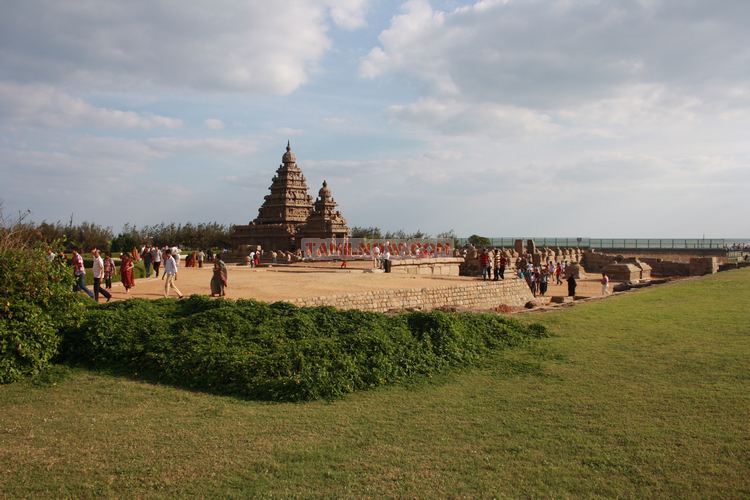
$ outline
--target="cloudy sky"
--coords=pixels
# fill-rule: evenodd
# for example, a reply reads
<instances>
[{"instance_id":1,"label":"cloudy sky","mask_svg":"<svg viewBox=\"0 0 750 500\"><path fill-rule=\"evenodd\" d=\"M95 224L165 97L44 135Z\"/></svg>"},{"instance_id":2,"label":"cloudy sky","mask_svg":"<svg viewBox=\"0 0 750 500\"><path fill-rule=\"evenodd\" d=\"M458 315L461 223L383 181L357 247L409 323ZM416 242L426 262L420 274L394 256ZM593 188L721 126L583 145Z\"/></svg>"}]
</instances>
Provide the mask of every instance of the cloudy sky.
<instances>
[{"instance_id":1,"label":"cloudy sky","mask_svg":"<svg viewBox=\"0 0 750 500\"><path fill-rule=\"evenodd\" d=\"M8 0L0 17L0 196L6 213L30 209L35 220L93 221L119 230L123 223L198 222L246 223L255 216L289 139L314 196L325 178L350 225L496 236L689 237L750 237L750 3L746 0L410 0L290 0L200 1Z\"/></svg>"}]
</instances>

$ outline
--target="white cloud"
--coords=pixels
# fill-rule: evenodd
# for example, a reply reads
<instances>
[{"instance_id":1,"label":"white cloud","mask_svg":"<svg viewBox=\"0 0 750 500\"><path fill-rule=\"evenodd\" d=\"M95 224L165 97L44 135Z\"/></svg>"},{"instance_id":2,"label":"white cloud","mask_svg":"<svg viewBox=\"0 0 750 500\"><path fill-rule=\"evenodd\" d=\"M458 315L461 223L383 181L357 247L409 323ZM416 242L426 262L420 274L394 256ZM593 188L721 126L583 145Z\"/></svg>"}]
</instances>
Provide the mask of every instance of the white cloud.
<instances>
[{"instance_id":1,"label":"white cloud","mask_svg":"<svg viewBox=\"0 0 750 500\"><path fill-rule=\"evenodd\" d=\"M0 19L0 32L6 42L0 52L0 65L5 73L21 81L62 82L92 88L127 89L157 87L188 89L288 94L307 82L331 43L326 33L331 22L350 30L363 25L367 0L278 0L273 3L227 0L216 3L176 3L163 0L134 0L126 3L110 0L93 3L73 3L54 0L35 0L6 6Z\"/></svg>"},{"instance_id":2,"label":"white cloud","mask_svg":"<svg viewBox=\"0 0 750 500\"><path fill-rule=\"evenodd\" d=\"M7 82L0 82L0 123L13 126L72 127L127 128L141 129L162 128L176 129L183 125L181 120L146 112L142 113L95 106L83 100L51 87L42 85L24 85Z\"/></svg>"},{"instance_id":3,"label":"white cloud","mask_svg":"<svg viewBox=\"0 0 750 500\"><path fill-rule=\"evenodd\" d=\"M401 121L432 129L451 135L486 136L505 139L535 136L535 137L556 132L558 128L547 115L527 109L492 103L471 103L450 99L424 98L408 105L394 105L389 108L391 116Z\"/></svg>"},{"instance_id":4,"label":"white cloud","mask_svg":"<svg viewBox=\"0 0 750 500\"><path fill-rule=\"evenodd\" d=\"M211 130L221 130L225 128L225 124L219 119L213 118L209 118L204 121L204 123L205 127Z\"/></svg>"},{"instance_id":5,"label":"white cloud","mask_svg":"<svg viewBox=\"0 0 750 500\"><path fill-rule=\"evenodd\" d=\"M207 153L211 152L241 156L254 153L257 149L256 141L252 138L195 138L173 137L158 137L145 140L147 145L157 151L170 152L189 151Z\"/></svg>"},{"instance_id":6,"label":"white cloud","mask_svg":"<svg viewBox=\"0 0 750 500\"><path fill-rule=\"evenodd\" d=\"M301 129L287 127L283 127L276 130L276 133L284 137L289 137L302 135L305 132Z\"/></svg>"},{"instance_id":7,"label":"white cloud","mask_svg":"<svg viewBox=\"0 0 750 500\"><path fill-rule=\"evenodd\" d=\"M435 10L427 0L413 0L406 3L379 37L379 42L360 63L360 74L366 78L394 75L425 86L427 95L459 98L479 102L492 102L538 109L549 109L607 98L624 86L639 84L658 84L690 94L725 93L724 99L733 98L724 89L746 87L750 57L750 34L744 22L750 17L750 3L743 0L726 0L720 7L697 0L677 0L605 2L593 1L580 2L535 0L517 1L483 1L449 11Z\"/></svg>"},{"instance_id":8,"label":"white cloud","mask_svg":"<svg viewBox=\"0 0 750 500\"><path fill-rule=\"evenodd\" d=\"M366 22L365 16L367 12L368 0L326 0L329 6L331 19L338 26L345 29L351 30L365 26Z\"/></svg>"}]
</instances>

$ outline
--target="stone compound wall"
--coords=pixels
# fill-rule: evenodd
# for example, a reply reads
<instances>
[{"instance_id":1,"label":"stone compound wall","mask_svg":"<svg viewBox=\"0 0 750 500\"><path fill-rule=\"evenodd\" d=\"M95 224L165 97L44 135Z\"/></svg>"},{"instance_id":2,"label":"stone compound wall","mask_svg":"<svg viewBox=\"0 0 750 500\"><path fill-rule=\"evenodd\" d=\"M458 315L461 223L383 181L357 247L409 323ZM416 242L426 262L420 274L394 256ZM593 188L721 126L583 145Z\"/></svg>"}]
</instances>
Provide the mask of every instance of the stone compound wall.
<instances>
[{"instance_id":1,"label":"stone compound wall","mask_svg":"<svg viewBox=\"0 0 750 500\"><path fill-rule=\"evenodd\" d=\"M332 306L338 309L356 309L366 311L381 312L411 308L425 310L446 307L489 309L502 305L513 307L522 307L534 298L525 282L515 278L498 281L484 281L473 283L430 288L382 290L353 294L298 298L288 301L299 306Z\"/></svg>"}]
</instances>

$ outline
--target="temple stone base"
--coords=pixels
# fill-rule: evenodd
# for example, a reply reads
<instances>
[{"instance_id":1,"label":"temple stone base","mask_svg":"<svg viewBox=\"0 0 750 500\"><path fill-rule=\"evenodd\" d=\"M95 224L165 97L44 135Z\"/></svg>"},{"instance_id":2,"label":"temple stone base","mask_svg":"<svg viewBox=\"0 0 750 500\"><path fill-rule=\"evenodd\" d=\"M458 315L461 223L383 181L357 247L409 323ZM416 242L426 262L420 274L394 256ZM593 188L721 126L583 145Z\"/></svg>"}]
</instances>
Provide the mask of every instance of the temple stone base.
<instances>
[{"instance_id":1,"label":"temple stone base","mask_svg":"<svg viewBox=\"0 0 750 500\"><path fill-rule=\"evenodd\" d=\"M398 259L392 261L391 272L396 273L414 275L454 276L459 276L460 266L464 261L464 258L445 257L444 258L416 259Z\"/></svg>"}]
</instances>

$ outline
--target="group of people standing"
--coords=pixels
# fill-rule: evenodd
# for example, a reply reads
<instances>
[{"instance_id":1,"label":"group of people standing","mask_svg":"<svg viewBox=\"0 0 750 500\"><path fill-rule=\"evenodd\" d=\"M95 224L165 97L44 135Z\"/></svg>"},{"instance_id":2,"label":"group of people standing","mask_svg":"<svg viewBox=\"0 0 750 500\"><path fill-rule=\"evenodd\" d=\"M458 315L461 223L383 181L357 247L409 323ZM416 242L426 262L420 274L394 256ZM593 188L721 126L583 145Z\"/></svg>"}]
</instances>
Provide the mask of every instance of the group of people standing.
<instances>
[{"instance_id":1,"label":"group of people standing","mask_svg":"<svg viewBox=\"0 0 750 500\"><path fill-rule=\"evenodd\" d=\"M534 267L532 264L528 264L525 269L518 269L518 277L525 280L531 291L534 296L545 296L547 292L550 280L554 277L557 285L561 285L565 267L565 263L559 263L555 264L550 261L546 266L538 266Z\"/></svg>"},{"instance_id":2,"label":"group of people standing","mask_svg":"<svg viewBox=\"0 0 750 500\"><path fill-rule=\"evenodd\" d=\"M491 274L494 268L494 281L504 280L506 276L504 276L507 265L507 258L498 251L494 251L494 258L491 260L487 250L483 250L479 257L482 274L482 278L485 280L491 279ZM491 267L491 262L495 265Z\"/></svg>"}]
</instances>

